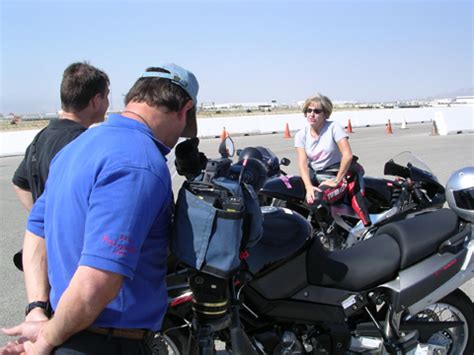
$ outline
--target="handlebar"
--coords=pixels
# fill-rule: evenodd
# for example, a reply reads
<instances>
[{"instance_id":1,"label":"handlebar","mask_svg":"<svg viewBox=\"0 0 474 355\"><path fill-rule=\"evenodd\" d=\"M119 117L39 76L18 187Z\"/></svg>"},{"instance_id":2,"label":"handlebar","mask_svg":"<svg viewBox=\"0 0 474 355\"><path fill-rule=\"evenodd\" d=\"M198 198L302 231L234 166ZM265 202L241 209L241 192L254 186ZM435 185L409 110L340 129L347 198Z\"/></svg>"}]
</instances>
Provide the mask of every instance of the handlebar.
<instances>
[{"instance_id":1,"label":"handlebar","mask_svg":"<svg viewBox=\"0 0 474 355\"><path fill-rule=\"evenodd\" d=\"M399 181L398 185L401 189L401 192L394 206L398 208L403 208L404 205L409 204L409 200L410 196L414 197L417 203L421 205L427 202L431 204L432 200L429 197L421 188L421 184L412 180L408 177L407 179Z\"/></svg>"},{"instance_id":2,"label":"handlebar","mask_svg":"<svg viewBox=\"0 0 474 355\"><path fill-rule=\"evenodd\" d=\"M413 190L414 194L418 200L419 202L423 201L424 197L423 193L421 191L418 186L414 186Z\"/></svg>"}]
</instances>

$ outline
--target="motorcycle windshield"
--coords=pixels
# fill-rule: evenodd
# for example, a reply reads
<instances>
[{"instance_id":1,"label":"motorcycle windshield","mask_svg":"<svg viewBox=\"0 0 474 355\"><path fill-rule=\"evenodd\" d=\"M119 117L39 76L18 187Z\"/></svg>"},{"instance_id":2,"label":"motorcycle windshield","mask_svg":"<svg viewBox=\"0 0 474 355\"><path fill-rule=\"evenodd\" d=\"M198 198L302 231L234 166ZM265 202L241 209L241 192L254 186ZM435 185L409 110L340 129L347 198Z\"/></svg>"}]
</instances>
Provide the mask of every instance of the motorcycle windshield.
<instances>
[{"instance_id":1,"label":"motorcycle windshield","mask_svg":"<svg viewBox=\"0 0 474 355\"><path fill-rule=\"evenodd\" d=\"M437 178L433 173L429 166L413 153L409 151L405 151L398 154L387 162L385 165L384 172L385 175L391 175L398 176L406 178L410 178L414 180L424 180L428 178L437 182L439 182Z\"/></svg>"}]
</instances>

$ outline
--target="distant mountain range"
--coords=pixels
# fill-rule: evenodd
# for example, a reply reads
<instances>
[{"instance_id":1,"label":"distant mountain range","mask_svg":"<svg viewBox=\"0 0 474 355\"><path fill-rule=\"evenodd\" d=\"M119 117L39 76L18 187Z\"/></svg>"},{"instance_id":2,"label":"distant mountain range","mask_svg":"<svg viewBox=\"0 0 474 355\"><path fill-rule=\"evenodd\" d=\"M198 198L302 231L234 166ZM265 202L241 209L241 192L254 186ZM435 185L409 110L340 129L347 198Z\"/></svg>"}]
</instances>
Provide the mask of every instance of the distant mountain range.
<instances>
[{"instance_id":1,"label":"distant mountain range","mask_svg":"<svg viewBox=\"0 0 474 355\"><path fill-rule=\"evenodd\" d=\"M474 87L469 87L471 88L467 88L459 89L454 91L442 93L427 97L426 100L440 99L447 98L454 98L458 96L474 96Z\"/></svg>"}]
</instances>

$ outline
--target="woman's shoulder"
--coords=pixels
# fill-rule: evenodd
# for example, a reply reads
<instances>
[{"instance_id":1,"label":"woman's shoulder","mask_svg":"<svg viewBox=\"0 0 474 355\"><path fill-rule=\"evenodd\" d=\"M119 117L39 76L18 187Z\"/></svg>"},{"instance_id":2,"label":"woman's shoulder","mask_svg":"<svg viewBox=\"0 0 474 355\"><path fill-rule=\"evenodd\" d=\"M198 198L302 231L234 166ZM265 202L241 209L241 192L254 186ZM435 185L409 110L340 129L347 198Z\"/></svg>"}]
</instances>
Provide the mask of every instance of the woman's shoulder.
<instances>
[{"instance_id":1,"label":"woman's shoulder","mask_svg":"<svg viewBox=\"0 0 474 355\"><path fill-rule=\"evenodd\" d=\"M346 133L345 129L339 122L335 121L327 121L327 123L329 123L327 130L330 131L336 142L340 140L341 138L348 137L347 133Z\"/></svg>"},{"instance_id":2,"label":"woman's shoulder","mask_svg":"<svg viewBox=\"0 0 474 355\"><path fill-rule=\"evenodd\" d=\"M326 121L327 127L327 129L333 131L338 130L342 130L345 128L337 121L332 120L330 121Z\"/></svg>"},{"instance_id":3,"label":"woman's shoulder","mask_svg":"<svg viewBox=\"0 0 474 355\"><path fill-rule=\"evenodd\" d=\"M308 127L304 127L297 131L297 132L294 137L295 145L296 146L304 146L305 142L306 142L307 128Z\"/></svg>"},{"instance_id":4,"label":"woman's shoulder","mask_svg":"<svg viewBox=\"0 0 474 355\"><path fill-rule=\"evenodd\" d=\"M298 136L298 137L302 137L306 136L306 135L308 131L308 127L302 127L304 128L299 129L295 135L295 137Z\"/></svg>"},{"instance_id":5,"label":"woman's shoulder","mask_svg":"<svg viewBox=\"0 0 474 355\"><path fill-rule=\"evenodd\" d=\"M326 124L331 127L340 126L341 126L340 123L334 120L326 120Z\"/></svg>"}]
</instances>

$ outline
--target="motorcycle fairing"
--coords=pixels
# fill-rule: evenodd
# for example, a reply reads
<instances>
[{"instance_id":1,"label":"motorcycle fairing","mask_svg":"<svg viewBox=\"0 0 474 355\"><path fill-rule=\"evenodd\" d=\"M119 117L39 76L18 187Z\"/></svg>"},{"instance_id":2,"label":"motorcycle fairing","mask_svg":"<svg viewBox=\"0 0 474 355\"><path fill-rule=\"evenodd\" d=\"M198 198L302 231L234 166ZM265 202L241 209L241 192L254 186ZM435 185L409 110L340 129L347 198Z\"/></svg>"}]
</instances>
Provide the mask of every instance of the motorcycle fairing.
<instances>
[{"instance_id":1,"label":"motorcycle fairing","mask_svg":"<svg viewBox=\"0 0 474 355\"><path fill-rule=\"evenodd\" d=\"M366 204L370 214L379 213L382 211L391 207L392 191L388 184L392 182L389 180L364 176L364 184Z\"/></svg>"},{"instance_id":2,"label":"motorcycle fairing","mask_svg":"<svg viewBox=\"0 0 474 355\"><path fill-rule=\"evenodd\" d=\"M294 253L291 257L279 262L278 262L266 269L261 273L256 275L249 285L264 297L269 300L274 299L282 299L291 297L294 294L307 285L307 248L303 248L295 255Z\"/></svg>"},{"instance_id":3,"label":"motorcycle fairing","mask_svg":"<svg viewBox=\"0 0 474 355\"><path fill-rule=\"evenodd\" d=\"M474 274L474 234L472 234L466 249L466 255L463 261L462 259L463 264L460 272L441 285L430 294L426 295L421 299L408 307L410 314L415 314L426 308L431 303L433 299L439 299L452 292L471 279ZM462 258L465 255L461 255Z\"/></svg>"},{"instance_id":4,"label":"motorcycle fairing","mask_svg":"<svg viewBox=\"0 0 474 355\"><path fill-rule=\"evenodd\" d=\"M298 299L282 298L284 299L269 299L260 294L254 287L246 286L243 290L245 307L263 316L270 317L274 320L284 321L315 322L313 321L330 322L335 322L344 323L345 315L340 305L336 300L341 300L352 295L344 290L333 290L334 297L330 300L326 298L320 303L303 301Z\"/></svg>"},{"instance_id":5,"label":"motorcycle fairing","mask_svg":"<svg viewBox=\"0 0 474 355\"><path fill-rule=\"evenodd\" d=\"M446 201L445 193L444 192L444 188L442 191L438 191L435 193L430 193L429 189L427 189L428 191L428 195L431 196L432 206L435 208L441 208L444 204Z\"/></svg>"},{"instance_id":6,"label":"motorcycle fairing","mask_svg":"<svg viewBox=\"0 0 474 355\"><path fill-rule=\"evenodd\" d=\"M445 192L444 186L439 183L437 178L430 172L422 169L420 169L415 166L410 166L410 176L413 181L417 181L421 183L421 188L425 190L429 197L430 197L432 206L439 208L441 208L446 201Z\"/></svg>"},{"instance_id":7,"label":"motorcycle fairing","mask_svg":"<svg viewBox=\"0 0 474 355\"><path fill-rule=\"evenodd\" d=\"M413 180L424 182L433 183L438 183L439 186L444 190L444 189L441 184L440 186L437 179L431 172L419 168L413 165L409 165L408 167L410 172L410 176L409 177Z\"/></svg>"},{"instance_id":8,"label":"motorcycle fairing","mask_svg":"<svg viewBox=\"0 0 474 355\"><path fill-rule=\"evenodd\" d=\"M386 287L391 289L391 296L395 311L398 312L417 302L426 295L430 294L445 283L460 271L462 263L466 256L467 251L464 249L456 254L447 253L441 254L435 254L428 258L400 272L397 279L380 287Z\"/></svg>"}]
</instances>

